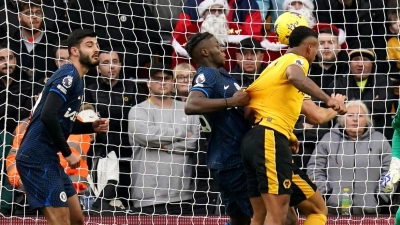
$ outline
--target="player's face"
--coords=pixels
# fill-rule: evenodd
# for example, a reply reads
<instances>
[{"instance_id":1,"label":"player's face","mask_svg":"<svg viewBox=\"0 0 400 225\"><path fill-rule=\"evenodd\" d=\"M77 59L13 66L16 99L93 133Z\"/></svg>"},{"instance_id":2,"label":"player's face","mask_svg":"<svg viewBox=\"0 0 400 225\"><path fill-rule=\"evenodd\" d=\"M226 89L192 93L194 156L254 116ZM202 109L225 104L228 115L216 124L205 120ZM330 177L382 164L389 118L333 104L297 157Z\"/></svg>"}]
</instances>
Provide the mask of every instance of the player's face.
<instances>
[{"instance_id":1,"label":"player's face","mask_svg":"<svg viewBox=\"0 0 400 225\"><path fill-rule=\"evenodd\" d=\"M257 72L258 68L260 68L264 55L262 52L258 51L256 52L252 49L243 49L242 51L236 54L236 58L238 62L239 67L241 68L243 72L252 74Z\"/></svg>"},{"instance_id":2,"label":"player's face","mask_svg":"<svg viewBox=\"0 0 400 225\"><path fill-rule=\"evenodd\" d=\"M347 112L346 116L345 125L346 130L349 134L350 135L355 136L362 135L364 132L365 128L367 125L367 116L365 111L359 106L355 105L347 108Z\"/></svg>"},{"instance_id":3,"label":"player's face","mask_svg":"<svg viewBox=\"0 0 400 225\"><path fill-rule=\"evenodd\" d=\"M172 75L161 72L156 72L151 78L149 82L149 85L150 93L157 96L168 95L170 95L173 89L173 77Z\"/></svg>"},{"instance_id":4,"label":"player's face","mask_svg":"<svg viewBox=\"0 0 400 225\"><path fill-rule=\"evenodd\" d=\"M372 63L369 58L360 56L355 56L357 57L353 57L350 62L350 68L351 72L356 80L359 81L367 79L370 74L371 73L373 64Z\"/></svg>"},{"instance_id":5,"label":"player's face","mask_svg":"<svg viewBox=\"0 0 400 225\"><path fill-rule=\"evenodd\" d=\"M64 65L68 63L69 54L68 49L58 49L56 53L56 57L55 62L58 68L59 68Z\"/></svg>"},{"instance_id":6,"label":"player's face","mask_svg":"<svg viewBox=\"0 0 400 225\"><path fill-rule=\"evenodd\" d=\"M331 34L325 33L320 33L318 39L319 43L319 47L318 56L323 62L334 62L337 60L337 56L339 53L341 49L340 50L340 46L338 43L338 37Z\"/></svg>"},{"instance_id":7,"label":"player's face","mask_svg":"<svg viewBox=\"0 0 400 225\"><path fill-rule=\"evenodd\" d=\"M97 66L99 63L99 49L97 39L94 37L87 37L82 40L82 41L79 47L79 60L81 64L90 68L91 67Z\"/></svg>"},{"instance_id":8,"label":"player's face","mask_svg":"<svg viewBox=\"0 0 400 225\"><path fill-rule=\"evenodd\" d=\"M208 49L212 62L216 64L219 67L223 67L225 64L225 60L226 60L225 56L224 49L220 44L215 37L211 37L213 38L209 39L209 43L207 43Z\"/></svg>"},{"instance_id":9,"label":"player's face","mask_svg":"<svg viewBox=\"0 0 400 225\"><path fill-rule=\"evenodd\" d=\"M103 53L99 55L99 59L100 63L98 67L98 70L101 75L101 76L112 79L116 79L119 78L119 74L121 69L121 63L118 56L117 52L111 52L109 53Z\"/></svg>"},{"instance_id":10,"label":"player's face","mask_svg":"<svg viewBox=\"0 0 400 225\"><path fill-rule=\"evenodd\" d=\"M21 26L25 29L31 30L34 33L38 32L42 29L43 25L43 13L41 7L32 6L31 7L27 7L23 10L21 11L19 15L19 19Z\"/></svg>"},{"instance_id":11,"label":"player's face","mask_svg":"<svg viewBox=\"0 0 400 225\"><path fill-rule=\"evenodd\" d=\"M0 50L0 75L11 75L15 71L16 65L16 58L13 52L8 49L5 48Z\"/></svg>"}]
</instances>

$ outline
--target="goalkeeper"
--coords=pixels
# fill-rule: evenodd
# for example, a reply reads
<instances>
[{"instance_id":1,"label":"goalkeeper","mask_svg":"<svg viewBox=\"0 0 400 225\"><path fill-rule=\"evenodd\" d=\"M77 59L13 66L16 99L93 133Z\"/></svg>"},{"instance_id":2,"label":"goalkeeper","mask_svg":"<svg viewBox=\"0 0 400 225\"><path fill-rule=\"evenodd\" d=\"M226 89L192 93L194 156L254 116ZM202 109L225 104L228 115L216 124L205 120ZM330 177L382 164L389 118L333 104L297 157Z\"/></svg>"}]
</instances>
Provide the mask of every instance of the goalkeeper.
<instances>
[{"instance_id":1,"label":"goalkeeper","mask_svg":"<svg viewBox=\"0 0 400 225\"><path fill-rule=\"evenodd\" d=\"M397 185L396 185L400 178L400 114L399 116L400 105L398 106L395 117L392 122L392 126L394 130L394 132L392 140L392 158L390 166L389 171L382 179L381 182L381 186L384 192L388 192L387 193L395 191L397 187ZM400 225L400 210L398 210L396 214L395 225Z\"/></svg>"}]
</instances>

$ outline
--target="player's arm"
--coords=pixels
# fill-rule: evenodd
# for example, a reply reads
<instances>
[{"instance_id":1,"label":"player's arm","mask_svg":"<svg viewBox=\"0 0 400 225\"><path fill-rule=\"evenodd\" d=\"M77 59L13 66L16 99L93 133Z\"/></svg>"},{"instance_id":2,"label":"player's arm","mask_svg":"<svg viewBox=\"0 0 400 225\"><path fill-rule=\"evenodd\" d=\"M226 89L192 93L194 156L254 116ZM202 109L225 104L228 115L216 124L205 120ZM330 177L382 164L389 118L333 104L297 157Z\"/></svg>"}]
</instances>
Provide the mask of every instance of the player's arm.
<instances>
[{"instance_id":1,"label":"player's arm","mask_svg":"<svg viewBox=\"0 0 400 225\"><path fill-rule=\"evenodd\" d=\"M334 110L330 108L325 108L317 106L311 99L304 99L301 110L301 113L305 115L307 119L308 122L314 125L317 125L329 122L331 120L335 117L336 117L338 113ZM346 97L340 94L332 94L332 98L338 101L344 102L346 99Z\"/></svg>"},{"instance_id":2,"label":"player's arm","mask_svg":"<svg viewBox=\"0 0 400 225\"><path fill-rule=\"evenodd\" d=\"M41 116L40 118L53 142L56 149L60 150L63 156L67 157L71 155L71 151L60 125L59 121L58 112L62 107L64 103L64 99L58 94L56 92L50 91L44 104L43 108L41 112Z\"/></svg>"},{"instance_id":3,"label":"player's arm","mask_svg":"<svg viewBox=\"0 0 400 225\"><path fill-rule=\"evenodd\" d=\"M195 91L191 91L186 102L185 109L185 113L188 115L194 115L211 113L229 108L246 106L248 104L249 100L248 94L242 90L237 91L232 97L228 98L212 99L207 97L205 93L201 91L193 90Z\"/></svg>"},{"instance_id":4,"label":"player's arm","mask_svg":"<svg viewBox=\"0 0 400 225\"><path fill-rule=\"evenodd\" d=\"M286 76L289 82L294 86L300 91L304 93L314 97L326 103L331 99L328 95L315 84L311 79L306 76L303 70L300 66L293 64L288 67L286 71Z\"/></svg>"}]
</instances>

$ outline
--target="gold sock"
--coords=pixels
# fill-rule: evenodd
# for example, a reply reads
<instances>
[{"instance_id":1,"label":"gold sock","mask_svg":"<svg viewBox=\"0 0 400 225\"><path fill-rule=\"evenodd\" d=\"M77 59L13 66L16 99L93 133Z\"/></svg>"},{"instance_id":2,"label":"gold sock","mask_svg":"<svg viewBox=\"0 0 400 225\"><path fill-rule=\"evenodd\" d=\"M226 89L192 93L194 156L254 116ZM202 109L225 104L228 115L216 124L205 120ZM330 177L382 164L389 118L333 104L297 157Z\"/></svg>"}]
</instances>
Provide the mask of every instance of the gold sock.
<instances>
[{"instance_id":1,"label":"gold sock","mask_svg":"<svg viewBox=\"0 0 400 225\"><path fill-rule=\"evenodd\" d=\"M325 225L327 221L327 217L325 215L321 214L311 214L306 217L306 219L303 225Z\"/></svg>"}]
</instances>

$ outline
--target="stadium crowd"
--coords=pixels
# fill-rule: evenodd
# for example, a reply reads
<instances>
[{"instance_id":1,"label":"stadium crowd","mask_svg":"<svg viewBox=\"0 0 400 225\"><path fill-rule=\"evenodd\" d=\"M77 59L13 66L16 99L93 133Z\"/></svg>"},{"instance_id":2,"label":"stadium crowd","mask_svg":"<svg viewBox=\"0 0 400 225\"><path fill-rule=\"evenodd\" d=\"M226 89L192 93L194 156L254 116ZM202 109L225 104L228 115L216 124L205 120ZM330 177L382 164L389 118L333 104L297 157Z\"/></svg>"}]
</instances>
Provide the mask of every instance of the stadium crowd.
<instances>
[{"instance_id":1,"label":"stadium crowd","mask_svg":"<svg viewBox=\"0 0 400 225\"><path fill-rule=\"evenodd\" d=\"M206 166L207 137L212 128L203 116L185 115L184 107L197 67L184 48L191 35L200 32L209 32L215 35L226 55L225 69L236 79L240 88L247 88L272 61L283 55L288 47L277 40L273 25L278 15L286 11L296 12L305 16L310 26L318 35L320 47L316 60L310 67L309 77L328 94L337 93L345 95L350 102L347 106L348 114L325 124L314 126L302 115L298 120L294 132L301 143L300 150L293 160L312 178L324 196L330 214L340 214L340 199L344 188L349 188L353 198L352 213L357 215L389 213L399 201L397 194L385 194L380 190L379 181L388 171L391 158L392 120L398 105L400 78L400 1L394 0L156 0L137 1L71 0L4 0L0 4L0 115L2 171L0 212L4 215L37 215L38 211L30 211L23 193L24 188L15 166L15 156L43 87L55 70L68 62L68 50L65 40L71 31L78 28L93 29L98 34L100 65L85 76L85 93L81 110L76 116L78 120L89 122L101 117L110 119L109 132L104 134L70 135L68 143L74 154L81 155L80 168L70 169L60 153L60 161L73 182L85 211L92 215L136 213L182 215L220 215L225 213L219 190Z\"/></svg>"}]
</instances>

